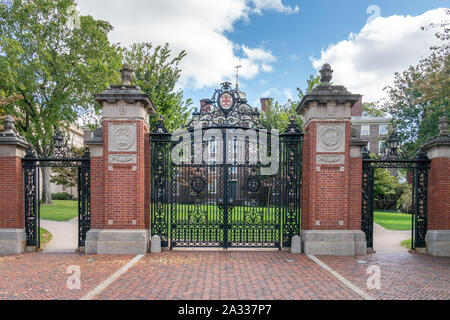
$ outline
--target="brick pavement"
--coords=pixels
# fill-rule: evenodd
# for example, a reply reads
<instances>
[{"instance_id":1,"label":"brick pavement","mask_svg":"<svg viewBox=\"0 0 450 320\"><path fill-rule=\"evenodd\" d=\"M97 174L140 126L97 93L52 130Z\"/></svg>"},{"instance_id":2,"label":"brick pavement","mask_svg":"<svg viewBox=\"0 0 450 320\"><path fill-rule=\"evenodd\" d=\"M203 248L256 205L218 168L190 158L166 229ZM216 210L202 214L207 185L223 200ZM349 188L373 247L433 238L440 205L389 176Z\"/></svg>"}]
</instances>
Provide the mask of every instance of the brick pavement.
<instances>
[{"instance_id":1,"label":"brick pavement","mask_svg":"<svg viewBox=\"0 0 450 320\"><path fill-rule=\"evenodd\" d=\"M263 300L280 299L292 300L297 299L362 299L358 295L316 264L305 255L294 255L283 252L164 252L145 256L125 273L94 298L97 299L163 299L174 300L195 299L199 300L208 299L230 300L235 299ZM134 256L83 255L74 253L61 254L40 252L8 257L0 257L0 300L9 299L78 299L93 289L130 261ZM450 259L404 253L386 254L369 255L362 257L317 257L358 287L378 299L450 299ZM69 265L79 265L81 269L82 290L68 290L65 282L69 276L66 272ZM366 285L367 277L366 270L369 265L378 265L381 269L381 290L367 290ZM358 259L366 260L367 264L357 264ZM291 259L296 262L285 262Z\"/></svg>"},{"instance_id":2,"label":"brick pavement","mask_svg":"<svg viewBox=\"0 0 450 320\"><path fill-rule=\"evenodd\" d=\"M381 254L374 254L361 257L332 257L318 256L318 258L354 284L377 299L390 300L450 300L450 258L433 257L426 255L406 253L385 253ZM366 285L368 276L366 273L367 268L372 265L379 266L381 273L381 290L374 289L368 290ZM366 264L361 264L356 261L361 260L368 262Z\"/></svg>"}]
</instances>

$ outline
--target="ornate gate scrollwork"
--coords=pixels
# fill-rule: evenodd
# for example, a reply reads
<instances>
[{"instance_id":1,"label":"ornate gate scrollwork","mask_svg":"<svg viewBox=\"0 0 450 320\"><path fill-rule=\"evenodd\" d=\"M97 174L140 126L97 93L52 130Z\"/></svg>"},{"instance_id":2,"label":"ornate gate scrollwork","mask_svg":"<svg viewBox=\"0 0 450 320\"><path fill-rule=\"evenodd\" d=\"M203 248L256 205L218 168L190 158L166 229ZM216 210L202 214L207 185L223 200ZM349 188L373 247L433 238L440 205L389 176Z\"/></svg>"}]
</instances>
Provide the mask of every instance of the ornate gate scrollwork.
<instances>
[{"instance_id":1,"label":"ornate gate scrollwork","mask_svg":"<svg viewBox=\"0 0 450 320\"><path fill-rule=\"evenodd\" d=\"M151 159L151 233L161 237L163 247L221 247L225 249L236 247L256 247L275 248L290 247L292 236L300 234L301 159L303 134L293 119L285 133L275 136L281 140L276 150L271 150L273 143L265 144L257 138L271 140L273 132L267 132L260 120L260 114L258 110L249 106L242 92L232 89L230 83L224 83L221 89L217 90L211 100L205 101L201 111L193 113L191 122L186 125L182 142L173 142L161 119L150 135ZM272 158L278 159L279 170L271 175L263 175L270 167L254 157L262 150L274 155ZM179 143L182 148L182 161L171 161L170 154ZM209 155L198 160L198 154ZM183 154L190 149L190 157ZM200 133L203 140L196 140Z\"/></svg>"}]
</instances>

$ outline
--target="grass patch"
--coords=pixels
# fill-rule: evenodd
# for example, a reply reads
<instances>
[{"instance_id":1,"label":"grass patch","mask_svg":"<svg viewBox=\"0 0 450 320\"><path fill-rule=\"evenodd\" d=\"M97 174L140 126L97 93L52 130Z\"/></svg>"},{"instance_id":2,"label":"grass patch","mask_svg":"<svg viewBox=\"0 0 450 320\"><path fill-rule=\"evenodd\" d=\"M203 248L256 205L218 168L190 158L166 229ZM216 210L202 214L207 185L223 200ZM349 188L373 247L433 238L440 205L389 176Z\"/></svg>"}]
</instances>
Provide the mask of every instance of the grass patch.
<instances>
[{"instance_id":1,"label":"grass patch","mask_svg":"<svg viewBox=\"0 0 450 320\"><path fill-rule=\"evenodd\" d=\"M408 214L389 212L384 212L376 211L374 214L374 221L378 224L389 230L412 230L412 215Z\"/></svg>"},{"instance_id":2,"label":"grass patch","mask_svg":"<svg viewBox=\"0 0 450 320\"><path fill-rule=\"evenodd\" d=\"M412 240L410 239L406 240L405 240L401 242L401 244L404 248L405 247L410 250L412 249Z\"/></svg>"},{"instance_id":3,"label":"grass patch","mask_svg":"<svg viewBox=\"0 0 450 320\"><path fill-rule=\"evenodd\" d=\"M44 246L51 241L52 237L52 234L47 230L43 228L40 228L40 241L41 247Z\"/></svg>"},{"instance_id":4,"label":"grass patch","mask_svg":"<svg viewBox=\"0 0 450 320\"><path fill-rule=\"evenodd\" d=\"M53 201L54 205L41 205L40 212L40 216L42 219L54 221L68 221L73 219L78 216L78 201L54 200Z\"/></svg>"}]
</instances>

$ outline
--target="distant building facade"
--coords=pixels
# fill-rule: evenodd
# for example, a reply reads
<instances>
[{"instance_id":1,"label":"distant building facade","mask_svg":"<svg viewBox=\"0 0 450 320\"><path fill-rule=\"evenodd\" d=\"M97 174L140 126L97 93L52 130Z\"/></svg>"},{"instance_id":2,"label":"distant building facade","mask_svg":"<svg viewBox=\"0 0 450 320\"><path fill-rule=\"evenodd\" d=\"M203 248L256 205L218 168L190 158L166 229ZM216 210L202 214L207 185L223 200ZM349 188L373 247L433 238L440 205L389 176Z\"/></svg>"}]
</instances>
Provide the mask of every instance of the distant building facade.
<instances>
[{"instance_id":1,"label":"distant building facade","mask_svg":"<svg viewBox=\"0 0 450 320\"><path fill-rule=\"evenodd\" d=\"M380 153L383 147L384 141L390 130L390 126L391 118L387 117L368 117L363 115L362 108L362 100L360 99L351 110L351 114L352 118L351 120L352 124L361 134L361 138L365 139L369 141L368 148L371 153Z\"/></svg>"}]
</instances>

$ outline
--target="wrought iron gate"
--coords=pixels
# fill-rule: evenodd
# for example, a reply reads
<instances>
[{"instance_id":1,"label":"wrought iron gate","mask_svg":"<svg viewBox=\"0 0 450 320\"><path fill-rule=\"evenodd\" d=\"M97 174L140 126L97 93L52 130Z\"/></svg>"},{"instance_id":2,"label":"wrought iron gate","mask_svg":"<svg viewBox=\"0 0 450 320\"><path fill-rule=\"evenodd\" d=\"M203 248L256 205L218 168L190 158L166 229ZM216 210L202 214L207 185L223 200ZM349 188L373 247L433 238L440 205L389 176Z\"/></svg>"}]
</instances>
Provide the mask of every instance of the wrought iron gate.
<instances>
[{"instance_id":1,"label":"wrought iron gate","mask_svg":"<svg viewBox=\"0 0 450 320\"><path fill-rule=\"evenodd\" d=\"M172 135L167 132L161 119L150 135L151 143L151 235L160 235L164 247L221 247L225 249L235 247L257 247L274 248L289 247L292 237L300 233L301 152L303 134L293 120L284 134L280 135L276 132L267 132L261 122L258 110L251 108L237 90L231 90L229 83L224 83L222 89L217 90L212 100L208 101L201 112L194 112L192 121L186 126L186 130ZM268 153L278 164L277 170L271 172L272 164L258 159L257 155L261 150ZM272 143L278 139L280 144Z\"/></svg>"},{"instance_id":2,"label":"wrought iron gate","mask_svg":"<svg viewBox=\"0 0 450 320\"><path fill-rule=\"evenodd\" d=\"M23 160L24 176L25 217L26 241L27 246L40 248L40 168L49 168L62 167L67 168L72 167L77 168L78 184L78 216L79 220L78 233L78 244L80 248L85 246L86 233L90 230L90 153L89 148L85 148L82 155L78 157L72 153L63 136L60 132L56 132L53 143L44 151L44 156L38 157L34 149L29 147Z\"/></svg>"},{"instance_id":3,"label":"wrought iron gate","mask_svg":"<svg viewBox=\"0 0 450 320\"><path fill-rule=\"evenodd\" d=\"M368 248L373 248L374 202L374 176L376 168L399 169L409 169L412 174L412 206L413 214L411 215L412 223L412 250L416 248L423 248L426 246L425 239L427 231L428 189L428 173L430 161L427 157L425 152L421 149L416 159L408 159L407 157L399 155L397 151L398 147L398 142L395 131L387 142L387 147L384 154L380 156L370 155L366 147L363 154L362 201L362 230L366 235Z\"/></svg>"}]
</instances>

